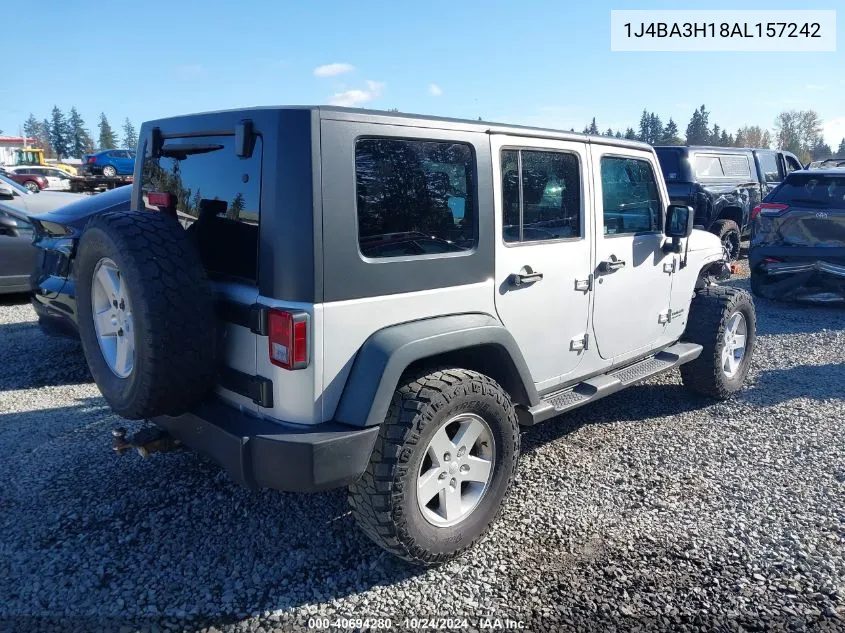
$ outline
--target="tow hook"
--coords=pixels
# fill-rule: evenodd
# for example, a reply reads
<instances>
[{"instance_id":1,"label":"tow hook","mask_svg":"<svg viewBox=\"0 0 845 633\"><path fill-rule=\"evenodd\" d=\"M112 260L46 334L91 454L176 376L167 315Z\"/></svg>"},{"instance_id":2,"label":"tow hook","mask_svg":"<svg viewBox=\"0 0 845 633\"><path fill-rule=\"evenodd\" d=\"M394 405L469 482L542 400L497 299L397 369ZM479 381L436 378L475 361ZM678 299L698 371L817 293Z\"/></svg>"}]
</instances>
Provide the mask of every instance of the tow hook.
<instances>
[{"instance_id":1,"label":"tow hook","mask_svg":"<svg viewBox=\"0 0 845 633\"><path fill-rule=\"evenodd\" d=\"M113 440L113 449L118 456L128 451L135 448L144 459L153 453L173 450L181 446L181 442L169 435L165 430L152 426L141 429L127 439L125 427L112 430Z\"/></svg>"}]
</instances>

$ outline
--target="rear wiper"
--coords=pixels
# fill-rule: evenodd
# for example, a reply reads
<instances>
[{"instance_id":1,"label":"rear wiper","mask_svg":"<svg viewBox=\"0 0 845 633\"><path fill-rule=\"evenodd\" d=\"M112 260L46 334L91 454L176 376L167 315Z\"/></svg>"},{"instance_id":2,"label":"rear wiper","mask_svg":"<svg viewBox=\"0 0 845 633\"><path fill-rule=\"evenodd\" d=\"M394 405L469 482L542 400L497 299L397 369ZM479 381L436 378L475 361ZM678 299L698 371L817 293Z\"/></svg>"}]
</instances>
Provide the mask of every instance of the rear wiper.
<instances>
[{"instance_id":1,"label":"rear wiper","mask_svg":"<svg viewBox=\"0 0 845 633\"><path fill-rule=\"evenodd\" d=\"M208 153L222 149L224 145L216 144L203 144L189 145L165 145L160 151L160 156L174 158L180 160L184 160L187 156Z\"/></svg>"}]
</instances>

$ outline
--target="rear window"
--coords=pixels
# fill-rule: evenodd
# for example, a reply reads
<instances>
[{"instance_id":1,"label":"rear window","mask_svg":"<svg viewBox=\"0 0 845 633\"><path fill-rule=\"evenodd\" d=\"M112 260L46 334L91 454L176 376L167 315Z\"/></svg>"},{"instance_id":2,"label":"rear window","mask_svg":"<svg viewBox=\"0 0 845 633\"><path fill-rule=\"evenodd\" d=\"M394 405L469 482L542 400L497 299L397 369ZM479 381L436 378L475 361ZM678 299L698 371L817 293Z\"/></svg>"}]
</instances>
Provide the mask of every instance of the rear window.
<instances>
[{"instance_id":1,"label":"rear window","mask_svg":"<svg viewBox=\"0 0 845 633\"><path fill-rule=\"evenodd\" d=\"M845 176L837 175L821 175L815 173L811 174L790 174L778 189L774 191L768 201L799 206L806 205L811 207L845 209Z\"/></svg>"},{"instance_id":2,"label":"rear window","mask_svg":"<svg viewBox=\"0 0 845 633\"><path fill-rule=\"evenodd\" d=\"M682 157L680 151L668 149L656 149L658 159L666 181L678 181L682 179L681 163Z\"/></svg>"},{"instance_id":3,"label":"rear window","mask_svg":"<svg viewBox=\"0 0 845 633\"><path fill-rule=\"evenodd\" d=\"M165 140L161 158L145 156L142 173L142 193L144 206L152 210L161 210L150 202L149 193L169 193L173 197L178 218L197 245L205 267L211 276L257 284L258 241L262 152L262 139L258 136L251 158L239 158L236 154L233 136L208 136Z\"/></svg>"}]
</instances>

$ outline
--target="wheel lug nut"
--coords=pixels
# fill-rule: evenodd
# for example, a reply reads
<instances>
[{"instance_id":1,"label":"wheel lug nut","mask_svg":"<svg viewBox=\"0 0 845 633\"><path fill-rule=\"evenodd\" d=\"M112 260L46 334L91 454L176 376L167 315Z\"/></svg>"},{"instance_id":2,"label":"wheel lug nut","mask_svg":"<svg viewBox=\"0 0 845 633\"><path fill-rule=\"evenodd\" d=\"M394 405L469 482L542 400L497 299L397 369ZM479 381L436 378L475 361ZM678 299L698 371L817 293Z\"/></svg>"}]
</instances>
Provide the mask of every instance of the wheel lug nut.
<instances>
[{"instance_id":1,"label":"wheel lug nut","mask_svg":"<svg viewBox=\"0 0 845 633\"><path fill-rule=\"evenodd\" d=\"M454 478L452 478L450 482L450 486L453 488L455 488L457 484L456 479Z\"/></svg>"},{"instance_id":2,"label":"wheel lug nut","mask_svg":"<svg viewBox=\"0 0 845 633\"><path fill-rule=\"evenodd\" d=\"M444 461L450 461L451 457L451 454L448 452L447 451L444 455Z\"/></svg>"},{"instance_id":3,"label":"wheel lug nut","mask_svg":"<svg viewBox=\"0 0 845 633\"><path fill-rule=\"evenodd\" d=\"M113 300L112 302L114 307L116 308L118 307L118 303L117 300Z\"/></svg>"},{"instance_id":4,"label":"wheel lug nut","mask_svg":"<svg viewBox=\"0 0 845 633\"><path fill-rule=\"evenodd\" d=\"M447 477L446 472L441 472L438 477L439 480L443 480Z\"/></svg>"},{"instance_id":5,"label":"wheel lug nut","mask_svg":"<svg viewBox=\"0 0 845 633\"><path fill-rule=\"evenodd\" d=\"M469 471L470 469L469 465L465 464L463 464L462 466L461 464L460 471L461 473L465 473Z\"/></svg>"},{"instance_id":6,"label":"wheel lug nut","mask_svg":"<svg viewBox=\"0 0 845 633\"><path fill-rule=\"evenodd\" d=\"M464 456L466 453L466 448L467 447L463 446L459 448L457 455L459 458Z\"/></svg>"}]
</instances>

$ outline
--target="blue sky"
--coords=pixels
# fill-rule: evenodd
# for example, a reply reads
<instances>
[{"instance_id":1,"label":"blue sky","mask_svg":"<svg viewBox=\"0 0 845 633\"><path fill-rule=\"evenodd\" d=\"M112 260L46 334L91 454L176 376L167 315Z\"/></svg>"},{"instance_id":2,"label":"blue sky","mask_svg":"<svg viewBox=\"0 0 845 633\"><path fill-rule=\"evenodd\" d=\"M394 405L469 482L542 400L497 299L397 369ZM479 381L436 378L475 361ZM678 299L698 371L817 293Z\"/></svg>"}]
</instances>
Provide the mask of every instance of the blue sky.
<instances>
[{"instance_id":1,"label":"blue sky","mask_svg":"<svg viewBox=\"0 0 845 633\"><path fill-rule=\"evenodd\" d=\"M581 130L594 115L601 130L637 125L643 107L657 112L665 122L672 116L683 132L695 106L705 103L712 121L732 131L746 123L771 128L779 110L814 108L826 122L825 139L835 147L845 134L845 10L838 15L839 51L822 53L639 53L610 51L610 8L682 9L676 2L576 2L541 0L342 2L146 0L121 10L114 4L46 0L38 4L38 25L27 18L3 34L7 73L16 73L15 51L27 51L22 70L0 88L0 130L15 135L30 111L44 119L55 103L65 110L76 105L94 134L98 113L104 111L116 129L126 116L134 122L181 113L268 104L337 103L414 112ZM709 0L692 8L796 8L794 1L732 2ZM816 0L800 8L833 9L844 6L840 0Z\"/></svg>"}]
</instances>

